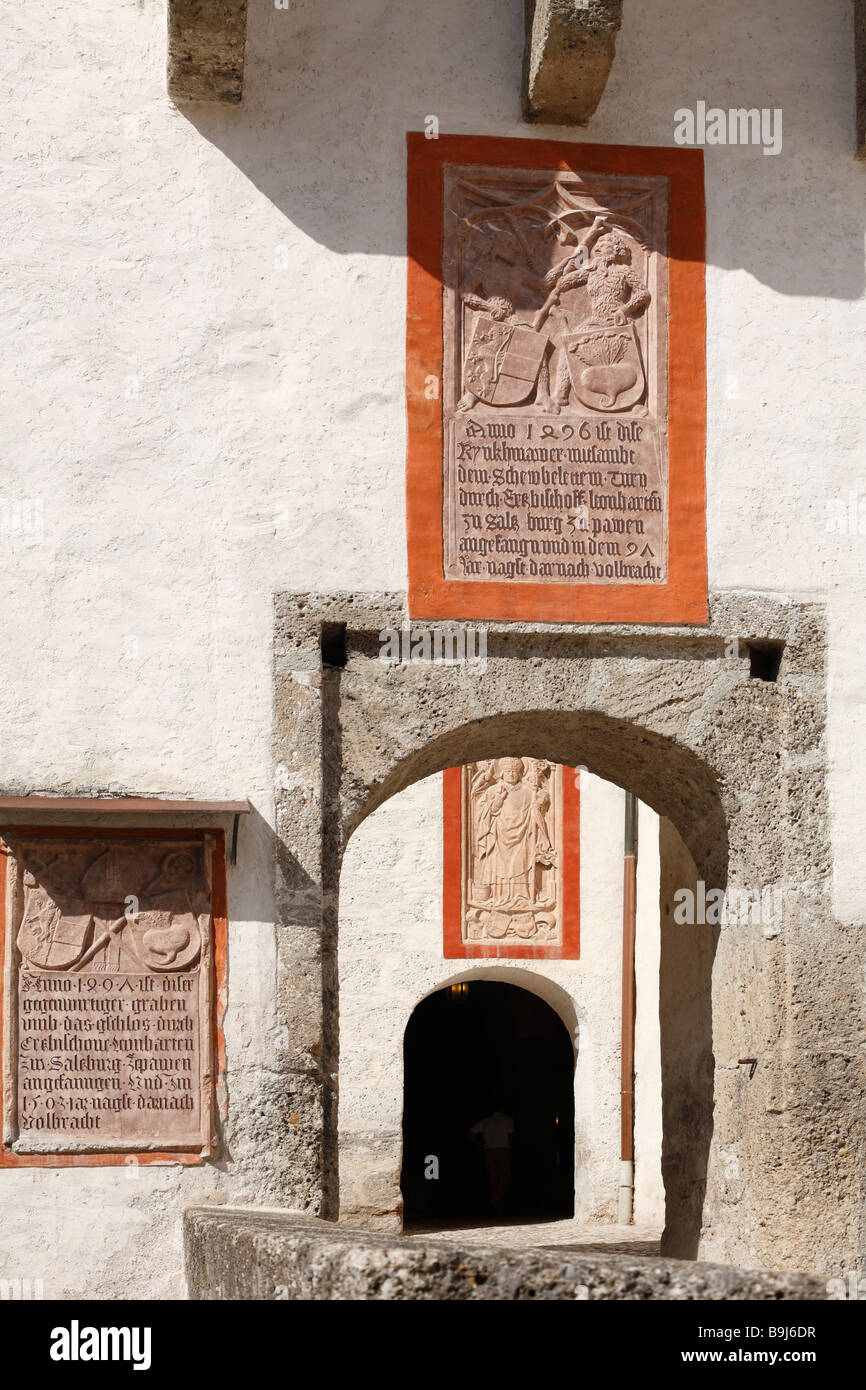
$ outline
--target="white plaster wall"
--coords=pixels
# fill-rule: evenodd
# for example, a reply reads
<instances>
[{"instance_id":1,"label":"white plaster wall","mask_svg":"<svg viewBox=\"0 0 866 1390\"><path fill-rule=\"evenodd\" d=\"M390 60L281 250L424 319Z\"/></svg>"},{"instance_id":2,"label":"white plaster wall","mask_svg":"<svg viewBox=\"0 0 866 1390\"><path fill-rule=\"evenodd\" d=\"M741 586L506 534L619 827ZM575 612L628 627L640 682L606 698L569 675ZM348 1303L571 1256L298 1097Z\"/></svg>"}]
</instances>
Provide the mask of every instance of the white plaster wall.
<instances>
[{"instance_id":1,"label":"white plaster wall","mask_svg":"<svg viewBox=\"0 0 866 1390\"><path fill-rule=\"evenodd\" d=\"M246 1081L270 1063L275 986L268 826L271 816L270 600L274 589L404 587L404 132L437 113L443 131L567 138L568 132L521 124L518 93L524 18L519 0L476 0L468 42L463 0L343 0L339 9L304 0L278 12L268 0L251 0L245 102L240 109L176 111L165 96L165 0L90 0L83 6L34 1L9 10L0 55L4 175L2 420L0 765L3 791L106 791L252 799L262 819L249 828L242 863L230 876L229 1096L242 1107ZM829 605L831 790L837 908L850 921L866 918L866 882L860 872L866 708L866 536L825 534L826 500L863 494L864 168L852 161L854 77L850 6L831 0L662 0L627 7L611 79L585 140L672 144L673 111L696 102L783 107L784 152L719 147L707 149L709 342L708 509L710 585L815 597ZM232 1157L223 1170L2 1172L4 1259L26 1258L55 1294L178 1291L181 1206L212 1195L243 1200Z\"/></svg>"},{"instance_id":2,"label":"white plaster wall","mask_svg":"<svg viewBox=\"0 0 866 1390\"><path fill-rule=\"evenodd\" d=\"M434 990L458 979L497 979L531 989L553 1006L576 1040L575 1097L575 1215L587 1221L615 1220L619 1185L623 792L612 784L582 772L580 803L580 960L558 962L445 960L442 953L442 777L437 773L390 799L361 824L350 842L342 867L340 916L340 1131L341 1218L354 1223L398 1227L403 1091L403 1033L416 1004ZM658 1049L658 819L646 812L656 823L655 845L649 831L646 861L640 879L640 935L645 944L646 994L655 996L655 1013L645 1005L639 1035L641 1124L649 1137L659 1129L661 1097ZM641 1186L648 1221L655 1220L661 1195L660 1144L640 1149Z\"/></svg>"},{"instance_id":3,"label":"white plaster wall","mask_svg":"<svg viewBox=\"0 0 866 1390\"><path fill-rule=\"evenodd\" d=\"M661 1099L661 1048L659 1002L660 966L660 880L659 817L646 805L638 800L638 839L635 954L635 1132L634 1221L641 1226L663 1226L665 1215L664 1189L661 1177L662 1128Z\"/></svg>"}]
</instances>

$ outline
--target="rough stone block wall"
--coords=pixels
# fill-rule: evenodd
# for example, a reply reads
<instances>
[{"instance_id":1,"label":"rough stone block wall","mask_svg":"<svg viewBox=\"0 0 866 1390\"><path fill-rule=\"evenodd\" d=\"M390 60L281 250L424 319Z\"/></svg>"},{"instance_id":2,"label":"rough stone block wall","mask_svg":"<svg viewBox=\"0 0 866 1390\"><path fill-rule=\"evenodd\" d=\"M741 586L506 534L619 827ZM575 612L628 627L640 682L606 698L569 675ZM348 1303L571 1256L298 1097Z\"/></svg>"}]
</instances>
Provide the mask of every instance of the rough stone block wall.
<instances>
[{"instance_id":1,"label":"rough stone block wall","mask_svg":"<svg viewBox=\"0 0 866 1390\"><path fill-rule=\"evenodd\" d=\"M242 100L247 16L247 0L168 0L168 91L175 102L217 102L238 103Z\"/></svg>"},{"instance_id":2,"label":"rough stone block wall","mask_svg":"<svg viewBox=\"0 0 866 1390\"><path fill-rule=\"evenodd\" d=\"M807 1276L759 1272L672 1260L632 1259L622 1256L597 1257L550 1250L542 1252L507 1251L381 1236L287 1215L199 1209L186 1213L186 1267L190 1296L195 1299L409 1300L446 1301L617 1299L774 1300L822 1301L827 1295L821 1281Z\"/></svg>"}]
</instances>

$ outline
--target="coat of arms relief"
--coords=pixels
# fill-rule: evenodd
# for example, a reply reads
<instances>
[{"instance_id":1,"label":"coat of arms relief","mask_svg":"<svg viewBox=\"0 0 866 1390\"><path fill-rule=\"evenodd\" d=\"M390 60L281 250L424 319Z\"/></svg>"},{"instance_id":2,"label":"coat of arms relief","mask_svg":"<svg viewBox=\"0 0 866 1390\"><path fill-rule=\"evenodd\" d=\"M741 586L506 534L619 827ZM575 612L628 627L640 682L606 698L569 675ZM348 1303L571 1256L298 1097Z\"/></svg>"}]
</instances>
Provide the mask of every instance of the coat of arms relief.
<instances>
[{"instance_id":1,"label":"coat of arms relief","mask_svg":"<svg viewBox=\"0 0 866 1390\"><path fill-rule=\"evenodd\" d=\"M480 407L534 406L536 413L556 416L569 411L647 414L650 386L647 368L655 349L653 316L658 255L666 226L658 179L625 180L612 177L587 182L574 172L537 174L519 171L454 169L446 177L446 269L455 359L458 412Z\"/></svg>"},{"instance_id":2,"label":"coat of arms relief","mask_svg":"<svg viewBox=\"0 0 866 1390\"><path fill-rule=\"evenodd\" d=\"M151 842L90 839L33 839L16 841L12 839L20 861L19 897L21 914L16 941L26 968L45 971L160 972L188 970L197 966L210 926L210 886L206 852L203 843Z\"/></svg>"}]
</instances>

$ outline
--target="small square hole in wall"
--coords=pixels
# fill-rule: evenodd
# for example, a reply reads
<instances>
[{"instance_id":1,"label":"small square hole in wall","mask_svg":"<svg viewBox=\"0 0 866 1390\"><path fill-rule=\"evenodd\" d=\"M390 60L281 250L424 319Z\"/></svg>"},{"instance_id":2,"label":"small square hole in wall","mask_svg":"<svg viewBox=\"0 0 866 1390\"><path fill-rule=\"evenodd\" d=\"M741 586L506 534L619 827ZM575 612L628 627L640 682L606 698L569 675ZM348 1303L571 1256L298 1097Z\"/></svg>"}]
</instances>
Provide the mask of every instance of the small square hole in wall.
<instances>
[{"instance_id":1,"label":"small square hole in wall","mask_svg":"<svg viewBox=\"0 0 866 1390\"><path fill-rule=\"evenodd\" d=\"M750 678L771 682L777 682L785 643L773 641L759 641L748 644L750 663Z\"/></svg>"},{"instance_id":2,"label":"small square hole in wall","mask_svg":"<svg viewBox=\"0 0 866 1390\"><path fill-rule=\"evenodd\" d=\"M342 668L347 664L346 623L324 623L321 630L321 656L323 667Z\"/></svg>"}]
</instances>

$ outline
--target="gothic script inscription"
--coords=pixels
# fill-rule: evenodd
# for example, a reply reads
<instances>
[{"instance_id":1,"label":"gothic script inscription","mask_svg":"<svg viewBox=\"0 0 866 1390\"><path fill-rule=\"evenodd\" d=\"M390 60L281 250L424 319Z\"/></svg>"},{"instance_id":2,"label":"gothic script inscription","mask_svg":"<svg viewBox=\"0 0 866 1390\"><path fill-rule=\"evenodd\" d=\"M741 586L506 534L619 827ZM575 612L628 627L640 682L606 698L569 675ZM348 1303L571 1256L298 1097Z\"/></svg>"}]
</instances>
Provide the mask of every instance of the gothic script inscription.
<instances>
[{"instance_id":1,"label":"gothic script inscription","mask_svg":"<svg viewBox=\"0 0 866 1390\"><path fill-rule=\"evenodd\" d=\"M204 835L181 840L8 835L4 1142L17 1153L150 1150L207 1150L210 1142L213 1077L211 1029L212 961L212 838Z\"/></svg>"},{"instance_id":2,"label":"gothic script inscription","mask_svg":"<svg viewBox=\"0 0 866 1390\"><path fill-rule=\"evenodd\" d=\"M462 770L462 821L463 833L462 938L465 943L527 943L558 947L563 941L562 893L563 854L562 767L539 759L509 757L465 765Z\"/></svg>"},{"instance_id":3,"label":"gothic script inscription","mask_svg":"<svg viewBox=\"0 0 866 1390\"><path fill-rule=\"evenodd\" d=\"M663 585L668 577L667 393L667 287L668 179L660 176L623 176L446 165L444 171L444 253L443 514L444 575L451 579L545 583Z\"/></svg>"}]
</instances>

